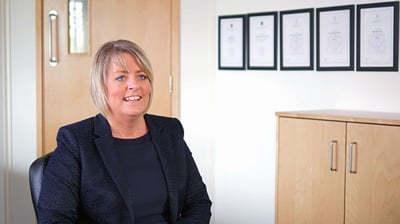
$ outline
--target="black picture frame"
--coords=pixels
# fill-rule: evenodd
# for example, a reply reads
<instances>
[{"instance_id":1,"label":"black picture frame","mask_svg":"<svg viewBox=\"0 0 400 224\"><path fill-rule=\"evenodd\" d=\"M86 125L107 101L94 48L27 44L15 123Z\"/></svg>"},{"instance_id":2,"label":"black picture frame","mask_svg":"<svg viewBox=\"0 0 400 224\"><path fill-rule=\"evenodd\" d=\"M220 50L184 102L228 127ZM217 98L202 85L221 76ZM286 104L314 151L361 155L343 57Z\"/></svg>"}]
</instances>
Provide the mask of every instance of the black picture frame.
<instances>
[{"instance_id":1,"label":"black picture frame","mask_svg":"<svg viewBox=\"0 0 400 224\"><path fill-rule=\"evenodd\" d=\"M252 70L277 70L277 42L278 12L274 11L275 12L269 12L251 13L247 15L247 69ZM257 53L253 52L257 49ZM266 26L265 23L269 23Z\"/></svg>"},{"instance_id":2,"label":"black picture frame","mask_svg":"<svg viewBox=\"0 0 400 224\"><path fill-rule=\"evenodd\" d=\"M399 1L394 1L392 2L388 2L364 4L357 5L357 71L398 71L399 35ZM391 23L394 26L390 26Z\"/></svg>"},{"instance_id":3,"label":"black picture frame","mask_svg":"<svg viewBox=\"0 0 400 224\"><path fill-rule=\"evenodd\" d=\"M280 12L280 70L314 70L314 8L306 8L308 9L289 10Z\"/></svg>"},{"instance_id":4,"label":"black picture frame","mask_svg":"<svg viewBox=\"0 0 400 224\"><path fill-rule=\"evenodd\" d=\"M316 9L316 71L354 71L354 23L355 18L354 13L355 9L355 5L347 5L343 6L339 6L319 8Z\"/></svg>"},{"instance_id":5,"label":"black picture frame","mask_svg":"<svg viewBox=\"0 0 400 224\"><path fill-rule=\"evenodd\" d=\"M218 68L221 70L245 70L246 54L245 56L246 48L245 41L246 35L246 14L240 14L238 15L224 15L218 17Z\"/></svg>"}]
</instances>

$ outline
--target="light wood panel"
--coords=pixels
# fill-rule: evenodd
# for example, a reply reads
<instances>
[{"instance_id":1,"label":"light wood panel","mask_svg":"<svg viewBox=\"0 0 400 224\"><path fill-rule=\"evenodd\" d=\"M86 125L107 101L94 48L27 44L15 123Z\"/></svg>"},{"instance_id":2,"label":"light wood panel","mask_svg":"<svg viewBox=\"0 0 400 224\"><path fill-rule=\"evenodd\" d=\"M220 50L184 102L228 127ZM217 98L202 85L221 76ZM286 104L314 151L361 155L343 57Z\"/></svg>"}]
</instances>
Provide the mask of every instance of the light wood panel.
<instances>
[{"instance_id":1,"label":"light wood panel","mask_svg":"<svg viewBox=\"0 0 400 224\"><path fill-rule=\"evenodd\" d=\"M327 109L325 110L296 111L278 112L277 111L276 115L284 117L291 117L311 119L326 120L338 121L349 122L368 123L375 124L400 125L400 114L398 113L367 111L345 110Z\"/></svg>"},{"instance_id":2,"label":"light wood panel","mask_svg":"<svg viewBox=\"0 0 400 224\"><path fill-rule=\"evenodd\" d=\"M346 224L378 224L382 223L389 224L396 224L400 223L400 127L395 126L348 123L348 137L349 143L355 142L356 146L353 152L355 173L346 172Z\"/></svg>"},{"instance_id":3,"label":"light wood panel","mask_svg":"<svg viewBox=\"0 0 400 224\"><path fill-rule=\"evenodd\" d=\"M341 122L319 121L302 119L284 118L279 118L278 147L278 180L277 199L278 201L276 222L281 224L285 223L289 224L300 223L340 223L344 217L344 174L345 152L345 132L346 128L345 123ZM337 142L333 144L333 168L338 169L332 172L330 165L330 144L333 140Z\"/></svg>"}]
</instances>

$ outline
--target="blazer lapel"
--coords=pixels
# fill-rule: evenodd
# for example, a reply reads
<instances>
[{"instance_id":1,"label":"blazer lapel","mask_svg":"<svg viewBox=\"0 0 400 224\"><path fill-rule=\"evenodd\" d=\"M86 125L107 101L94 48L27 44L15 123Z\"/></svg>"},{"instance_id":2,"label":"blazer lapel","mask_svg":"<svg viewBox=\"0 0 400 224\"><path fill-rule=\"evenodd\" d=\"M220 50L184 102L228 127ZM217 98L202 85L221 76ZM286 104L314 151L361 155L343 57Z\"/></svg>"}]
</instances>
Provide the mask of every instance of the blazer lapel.
<instances>
[{"instance_id":1,"label":"blazer lapel","mask_svg":"<svg viewBox=\"0 0 400 224\"><path fill-rule=\"evenodd\" d=\"M101 114L96 116L94 124L94 133L96 137L95 142L97 148L104 163L111 177L118 189L122 197L125 202L126 206L130 213L134 223L134 212L132 206L132 202L130 192L127 185L123 180L121 176L123 172L122 167L118 164L120 164L115 153L115 149L111 132L111 129L107 121Z\"/></svg>"},{"instance_id":2,"label":"blazer lapel","mask_svg":"<svg viewBox=\"0 0 400 224\"><path fill-rule=\"evenodd\" d=\"M176 184L176 180L175 167L173 156L171 152L172 148L172 143L168 135L162 135L162 132L165 125L161 123L157 123L150 115L146 115L145 118L150 131L150 134L160 159L162 168L164 173L167 186L168 195L170 210L170 216L172 223L176 222L178 213L178 192Z\"/></svg>"}]
</instances>

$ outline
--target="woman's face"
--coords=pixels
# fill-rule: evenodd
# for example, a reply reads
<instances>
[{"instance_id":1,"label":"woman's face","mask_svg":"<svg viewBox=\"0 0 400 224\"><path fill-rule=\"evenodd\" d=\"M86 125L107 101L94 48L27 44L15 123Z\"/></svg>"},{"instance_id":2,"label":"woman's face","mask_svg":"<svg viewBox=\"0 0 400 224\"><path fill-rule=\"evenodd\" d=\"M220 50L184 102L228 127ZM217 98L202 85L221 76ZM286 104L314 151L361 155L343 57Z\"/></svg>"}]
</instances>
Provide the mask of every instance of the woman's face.
<instances>
[{"instance_id":1,"label":"woman's face","mask_svg":"<svg viewBox=\"0 0 400 224\"><path fill-rule=\"evenodd\" d=\"M131 55L127 53L123 53L119 55L120 59L112 61L107 72L106 87L106 94L110 111L109 116L113 116L114 118L133 117L142 116L148 108L150 100L151 90L152 87L147 74L145 74L139 66L136 59Z\"/></svg>"}]
</instances>

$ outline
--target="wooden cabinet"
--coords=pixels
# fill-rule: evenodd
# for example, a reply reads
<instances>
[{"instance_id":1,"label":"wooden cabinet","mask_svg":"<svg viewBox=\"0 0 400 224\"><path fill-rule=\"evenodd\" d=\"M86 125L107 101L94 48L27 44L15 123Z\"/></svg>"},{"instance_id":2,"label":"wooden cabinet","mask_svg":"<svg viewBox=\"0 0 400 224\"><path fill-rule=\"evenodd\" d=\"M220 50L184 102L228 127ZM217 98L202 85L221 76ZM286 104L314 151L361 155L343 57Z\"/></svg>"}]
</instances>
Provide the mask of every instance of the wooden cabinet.
<instances>
[{"instance_id":1,"label":"wooden cabinet","mask_svg":"<svg viewBox=\"0 0 400 224\"><path fill-rule=\"evenodd\" d=\"M400 114L329 110L323 111L283 112L277 113L278 124L277 147L276 223L281 224L308 223L383 224L400 224Z\"/></svg>"}]
</instances>

